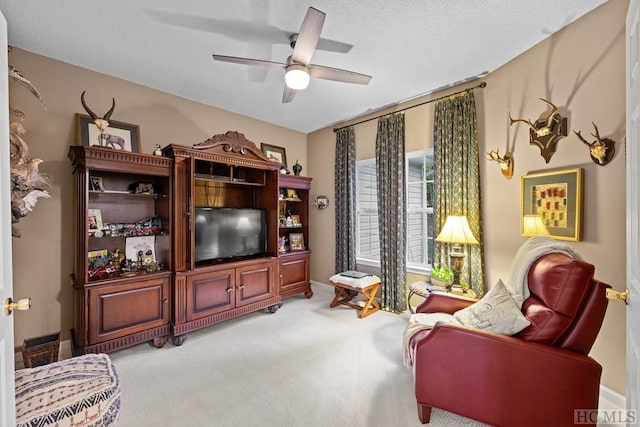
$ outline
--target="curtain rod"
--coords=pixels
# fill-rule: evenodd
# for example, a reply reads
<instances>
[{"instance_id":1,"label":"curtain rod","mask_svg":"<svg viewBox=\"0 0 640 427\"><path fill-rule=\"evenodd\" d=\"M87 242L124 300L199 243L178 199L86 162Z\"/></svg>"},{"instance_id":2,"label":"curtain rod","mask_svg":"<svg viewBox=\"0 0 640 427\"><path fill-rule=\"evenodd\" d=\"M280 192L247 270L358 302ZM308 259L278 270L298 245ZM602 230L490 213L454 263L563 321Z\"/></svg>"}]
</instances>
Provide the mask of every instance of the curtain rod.
<instances>
[{"instance_id":1,"label":"curtain rod","mask_svg":"<svg viewBox=\"0 0 640 427\"><path fill-rule=\"evenodd\" d=\"M485 81L478 84L478 85L443 96L426 101L397 111L396 112L401 112L420 106L443 99L476 89L477 88L484 88L488 85ZM335 132L342 129L368 122L374 120L378 119L387 115L395 113L395 112L392 113L387 113L366 119L347 125L335 128L332 130Z\"/></svg>"}]
</instances>

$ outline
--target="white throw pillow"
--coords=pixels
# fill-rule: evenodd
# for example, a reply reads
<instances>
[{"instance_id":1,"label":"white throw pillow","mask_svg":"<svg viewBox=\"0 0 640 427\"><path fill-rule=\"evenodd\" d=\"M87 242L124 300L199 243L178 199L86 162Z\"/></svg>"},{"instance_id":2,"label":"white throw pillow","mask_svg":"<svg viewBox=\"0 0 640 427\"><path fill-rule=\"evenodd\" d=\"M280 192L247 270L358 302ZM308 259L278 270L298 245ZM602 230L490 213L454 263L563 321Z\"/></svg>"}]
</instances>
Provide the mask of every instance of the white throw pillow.
<instances>
[{"instance_id":1,"label":"white throw pillow","mask_svg":"<svg viewBox=\"0 0 640 427\"><path fill-rule=\"evenodd\" d=\"M475 328L505 335L512 335L517 333L531 324L521 312L514 299L500 279L497 284L488 291L482 299L471 305L454 313L454 318L464 325Z\"/></svg>"}]
</instances>

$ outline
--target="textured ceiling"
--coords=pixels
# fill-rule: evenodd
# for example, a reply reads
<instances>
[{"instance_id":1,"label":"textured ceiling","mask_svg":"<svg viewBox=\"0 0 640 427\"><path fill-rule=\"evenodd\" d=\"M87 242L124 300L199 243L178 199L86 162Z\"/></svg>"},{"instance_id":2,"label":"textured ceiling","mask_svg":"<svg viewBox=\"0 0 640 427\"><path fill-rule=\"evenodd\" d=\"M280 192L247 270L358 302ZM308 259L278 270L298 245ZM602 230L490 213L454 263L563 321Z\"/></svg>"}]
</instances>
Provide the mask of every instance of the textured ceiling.
<instances>
[{"instance_id":1,"label":"textured ceiling","mask_svg":"<svg viewBox=\"0 0 640 427\"><path fill-rule=\"evenodd\" d=\"M9 44L32 52L288 128L307 133L494 70L542 40L601 4L604 0L352 0L347 1L321 0L306 2L291 0L110 0L0 0L0 9L8 20ZM371 83L365 86L313 79L308 89L299 92L291 104L281 104L284 79L283 71L214 61L211 53L284 62L291 53L288 36L298 31L309 5L327 14L321 36L332 50L316 50L311 62L373 75ZM338 51L345 44L353 46L347 53Z\"/></svg>"}]
</instances>

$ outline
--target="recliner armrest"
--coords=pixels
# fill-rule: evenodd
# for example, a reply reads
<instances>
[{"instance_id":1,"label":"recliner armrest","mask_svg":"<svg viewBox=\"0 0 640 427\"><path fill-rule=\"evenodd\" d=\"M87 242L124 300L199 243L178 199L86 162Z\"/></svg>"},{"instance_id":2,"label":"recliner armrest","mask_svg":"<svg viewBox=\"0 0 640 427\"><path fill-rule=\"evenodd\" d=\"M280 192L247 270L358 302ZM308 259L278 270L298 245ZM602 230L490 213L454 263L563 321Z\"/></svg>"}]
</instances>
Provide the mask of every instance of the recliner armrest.
<instances>
[{"instance_id":1,"label":"recliner armrest","mask_svg":"<svg viewBox=\"0 0 640 427\"><path fill-rule=\"evenodd\" d=\"M453 294L438 292L431 292L422 303L417 306L415 312L418 313L437 313L435 312L452 314L478 301L477 299L473 298L465 297Z\"/></svg>"}]
</instances>

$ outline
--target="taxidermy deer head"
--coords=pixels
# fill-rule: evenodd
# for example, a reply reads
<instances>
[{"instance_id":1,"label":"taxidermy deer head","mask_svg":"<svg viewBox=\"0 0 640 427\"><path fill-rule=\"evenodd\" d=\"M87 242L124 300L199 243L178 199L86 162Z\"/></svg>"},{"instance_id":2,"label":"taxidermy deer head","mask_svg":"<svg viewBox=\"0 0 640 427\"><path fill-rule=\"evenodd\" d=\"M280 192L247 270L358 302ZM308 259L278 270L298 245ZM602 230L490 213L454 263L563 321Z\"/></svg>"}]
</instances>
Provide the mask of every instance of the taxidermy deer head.
<instances>
[{"instance_id":1,"label":"taxidermy deer head","mask_svg":"<svg viewBox=\"0 0 640 427\"><path fill-rule=\"evenodd\" d=\"M592 122L595 129L595 134L590 134L595 137L596 141L590 143L582 137L580 131L574 132L582 142L588 146L591 159L597 164L603 166L609 163L615 154L615 146L614 148L615 141L607 138L601 138L597 126Z\"/></svg>"},{"instance_id":2,"label":"taxidermy deer head","mask_svg":"<svg viewBox=\"0 0 640 427\"><path fill-rule=\"evenodd\" d=\"M85 110L94 121L94 122L100 131L101 134L104 134L106 129L109 124L109 120L115 108L115 100L116 99L112 98L112 106L108 112L101 118L96 115L87 105L85 101L84 96L86 91L83 91L81 95L81 101L82 105Z\"/></svg>"},{"instance_id":3,"label":"taxidermy deer head","mask_svg":"<svg viewBox=\"0 0 640 427\"><path fill-rule=\"evenodd\" d=\"M513 176L514 166L514 161L513 154L509 151L505 152L504 156L499 155L499 150L488 152L488 160L496 161L500 164L501 172L505 178L510 178Z\"/></svg>"},{"instance_id":4,"label":"taxidermy deer head","mask_svg":"<svg viewBox=\"0 0 640 427\"><path fill-rule=\"evenodd\" d=\"M538 98L552 107L551 112L547 115L542 117L534 122L530 120L520 119L513 119L509 112L510 126L517 122L522 122L527 123L530 127L530 144L537 145L540 149L542 156L548 164L550 159L556 150L557 144L561 138L568 135L567 122L567 117L563 118L557 112L558 108L551 102L542 98Z\"/></svg>"}]
</instances>

